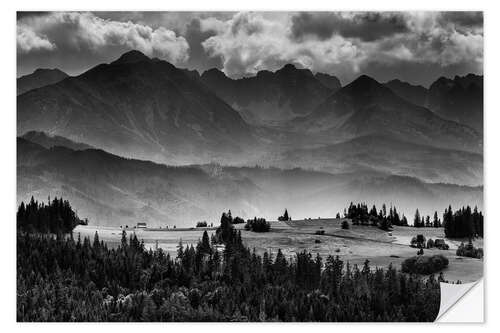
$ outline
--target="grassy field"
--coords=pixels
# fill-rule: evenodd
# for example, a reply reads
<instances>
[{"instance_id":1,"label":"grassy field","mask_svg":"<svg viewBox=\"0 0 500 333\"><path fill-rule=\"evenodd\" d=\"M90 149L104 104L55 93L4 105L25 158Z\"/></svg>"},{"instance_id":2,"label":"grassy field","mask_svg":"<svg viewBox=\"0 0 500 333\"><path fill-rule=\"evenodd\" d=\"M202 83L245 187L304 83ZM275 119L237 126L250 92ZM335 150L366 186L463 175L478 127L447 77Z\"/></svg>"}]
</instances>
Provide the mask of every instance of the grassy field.
<instances>
[{"instance_id":1,"label":"grassy field","mask_svg":"<svg viewBox=\"0 0 500 333\"><path fill-rule=\"evenodd\" d=\"M427 238L444 238L443 228L428 228L396 227L392 230L392 235L375 227L350 225L350 229L344 231L340 226L342 219L310 219L304 220L285 222L271 222L271 231L267 233L257 233L246 231L242 223L234 226L242 231L242 237L247 246L262 254L266 250L274 254L280 249L288 257L293 257L298 252L305 250L314 254L318 253L324 258L329 255L338 255L343 260L355 264L362 265L367 258L372 266L385 267L391 263L398 269L404 259L416 255L417 249L408 246L412 237L422 233ZM135 233L139 239L144 240L145 246L151 248L160 247L174 256L176 252L178 244L181 239L184 245L196 244L203 234L204 228L190 228L181 230L146 230L133 229L127 230L128 234ZM425 255L438 254L444 254L449 260L449 266L443 272L447 280L452 281L472 282L482 277L483 271L483 260L455 256L455 251L461 240L445 240L450 246L450 250L425 250ZM122 230L118 228L89 226L79 226L75 231L76 236L79 232L81 237L88 236L93 237L94 233L98 232L100 238L112 246L117 245L120 241ZM474 241L475 246L483 247L482 238ZM209 235L215 232L214 228L206 228ZM324 235L316 235L317 230L324 230Z\"/></svg>"}]
</instances>

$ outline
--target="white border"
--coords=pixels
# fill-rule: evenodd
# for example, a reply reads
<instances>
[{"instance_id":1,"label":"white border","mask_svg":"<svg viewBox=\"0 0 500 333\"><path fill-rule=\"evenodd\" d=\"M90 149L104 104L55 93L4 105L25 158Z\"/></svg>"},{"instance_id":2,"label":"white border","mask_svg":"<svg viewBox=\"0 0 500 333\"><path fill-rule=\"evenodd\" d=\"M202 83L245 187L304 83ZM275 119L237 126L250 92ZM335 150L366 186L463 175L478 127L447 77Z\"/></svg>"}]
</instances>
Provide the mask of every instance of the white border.
<instances>
[{"instance_id":1,"label":"white border","mask_svg":"<svg viewBox=\"0 0 500 333\"><path fill-rule=\"evenodd\" d=\"M44 329L57 332L67 331L78 332L119 330L125 332L132 332L142 329L141 324L19 324L15 322L16 283L15 276L16 265L15 248L15 199L16 183L15 170L16 150L15 146L16 128L16 87L15 83L16 73L15 11L20 10L173 10L200 11L235 10L279 10L284 11L305 10L485 10L485 16L485 164L484 168L485 172L486 250L485 280L486 290L486 325L428 324L376 324L336 324L255 324L142 324L153 330L221 332L238 330L239 333L252 332L256 330L273 331L282 329L292 332L301 332L305 330L326 331L347 329L351 332L365 332L369 330L393 330L409 332L418 332L436 329L457 332L488 328L498 325L498 313L497 300L500 294L497 263L500 257L493 246L500 234L499 229L500 222L494 214L500 199L500 158L498 152L498 142L500 142L500 113L498 88L500 52L499 51L500 13L498 1L429 0L409 1L377 1L359 0L339 1L313 0L301 1L293 0L283 1L255 0L237 3L229 0L189 0L175 1L147 0L126 3L122 0L88 0L77 2L71 2L60 0L24 0L8 3L2 2L0 16L3 46L0 53L2 73L0 77L2 98L0 130L2 159L1 165L1 219L3 234L1 241L2 271L0 275L1 297L0 321L5 332L12 330L40 331ZM469 306L482 306L477 298Z\"/></svg>"}]
</instances>

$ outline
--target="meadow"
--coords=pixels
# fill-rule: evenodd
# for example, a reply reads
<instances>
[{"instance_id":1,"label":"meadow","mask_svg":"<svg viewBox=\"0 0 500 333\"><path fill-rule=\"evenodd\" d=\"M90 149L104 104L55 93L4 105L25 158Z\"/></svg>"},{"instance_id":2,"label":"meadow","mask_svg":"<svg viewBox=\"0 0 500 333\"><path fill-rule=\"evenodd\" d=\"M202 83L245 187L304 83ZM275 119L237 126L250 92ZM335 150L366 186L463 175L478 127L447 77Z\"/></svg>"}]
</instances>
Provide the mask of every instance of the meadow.
<instances>
[{"instance_id":1,"label":"meadow","mask_svg":"<svg viewBox=\"0 0 500 333\"><path fill-rule=\"evenodd\" d=\"M391 232L387 232L372 226L354 225L350 224L350 229L341 229L341 221L346 219L336 219L317 218L284 222L272 221L270 232L258 233L244 230L244 224L236 224L235 228L240 229L244 244L261 255L265 251L276 254L279 248L287 258L295 257L297 253L306 250L314 254L318 253L323 257L330 255L337 255L343 260L353 264L362 265L367 258L372 267L386 267L390 264L399 269L403 260L417 254L417 249L409 246L411 238L421 233L427 238L445 238L443 228L419 228L395 226ZM195 245L201 238L205 229L211 237L216 228L153 229L155 230L130 228L126 230L128 235L135 233L140 241L141 239L147 248L160 248L175 256L180 240L185 245ZM426 255L443 254L449 259L449 266L443 270L444 278L451 282L460 281L465 283L475 281L481 278L483 273L483 260L456 256L455 252L461 241L468 241L461 239L446 239L446 243L450 246L449 250L429 249L424 250ZM122 230L118 227L78 226L74 231L75 237L93 237L97 230L100 239L106 242L111 247L117 246L120 242ZM483 238L478 238L473 241L475 247L483 247ZM322 235L316 233L324 231Z\"/></svg>"}]
</instances>

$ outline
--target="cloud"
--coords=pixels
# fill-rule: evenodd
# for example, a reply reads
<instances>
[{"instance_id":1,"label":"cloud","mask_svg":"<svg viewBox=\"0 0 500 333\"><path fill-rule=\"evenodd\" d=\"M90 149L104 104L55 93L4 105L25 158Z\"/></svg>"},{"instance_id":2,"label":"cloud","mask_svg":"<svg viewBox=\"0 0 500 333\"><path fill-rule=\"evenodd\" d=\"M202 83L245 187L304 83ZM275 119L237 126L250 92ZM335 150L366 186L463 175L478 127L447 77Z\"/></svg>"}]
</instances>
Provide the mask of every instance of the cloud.
<instances>
[{"instance_id":1,"label":"cloud","mask_svg":"<svg viewBox=\"0 0 500 333\"><path fill-rule=\"evenodd\" d=\"M343 13L282 13L280 19L268 16L264 13L238 13L228 20L211 20L210 24L217 33L203 42L203 46L210 56L222 58L224 73L235 77L248 75L264 69L273 70L287 62L298 64L313 70L331 73L347 79L351 79L375 64L380 64L379 68L397 67L401 64L423 68L449 67L459 64L468 64L466 68L476 68L478 72L482 72L483 46L483 33L477 15L453 14L436 12L366 13L341 12Z\"/></svg>"},{"instance_id":2,"label":"cloud","mask_svg":"<svg viewBox=\"0 0 500 333\"><path fill-rule=\"evenodd\" d=\"M441 75L472 72L482 73L483 61L483 14L479 12L434 12L255 12L101 12L89 13L17 12L18 72L24 75L39 67L57 67L71 74L77 74L99 63L112 61L130 49L138 49L149 55L167 60L178 66L203 70L213 67L221 68L228 76L237 77L251 75L261 70L275 70L288 63L337 76L346 83L362 73L372 73L377 77L417 78L423 84Z\"/></svg>"},{"instance_id":3,"label":"cloud","mask_svg":"<svg viewBox=\"0 0 500 333\"><path fill-rule=\"evenodd\" d=\"M442 12L441 17L443 23L451 23L463 27L467 27L471 28L478 27L482 29L483 25L483 12L473 12L455 11L453 12Z\"/></svg>"},{"instance_id":4,"label":"cloud","mask_svg":"<svg viewBox=\"0 0 500 333\"><path fill-rule=\"evenodd\" d=\"M380 12L352 13L345 12L337 13L330 13L326 12L318 13L313 13L303 12L293 17L291 30L293 37L299 40L306 36L312 36L324 40L331 38L334 33L348 38L358 38L364 41L372 41L381 38L408 31L404 14L400 13Z\"/></svg>"},{"instance_id":5,"label":"cloud","mask_svg":"<svg viewBox=\"0 0 500 333\"><path fill-rule=\"evenodd\" d=\"M184 37L176 35L174 31L161 27L153 28L149 26L128 21L115 21L98 17L91 13L62 12L39 16L27 16L18 20L18 30L17 37L19 52L28 52L40 49L51 50L58 49L79 51L84 50L89 50L96 53L105 52L107 48L120 46L132 49L137 49L151 56L157 56L173 62L181 62L187 60L189 47Z\"/></svg>"},{"instance_id":6,"label":"cloud","mask_svg":"<svg viewBox=\"0 0 500 333\"><path fill-rule=\"evenodd\" d=\"M239 13L224 23L224 28L219 28L219 32L202 43L203 46L210 56L216 56L222 58L224 72L231 76L240 76L254 74L260 70L274 70L286 63L291 62L316 70L321 70L326 64L351 64L354 69L364 56L363 52L351 42L336 36L331 37L327 43L320 42L313 40L305 40L298 42L289 38L290 32L290 20L270 20L260 13Z\"/></svg>"},{"instance_id":7,"label":"cloud","mask_svg":"<svg viewBox=\"0 0 500 333\"><path fill-rule=\"evenodd\" d=\"M17 48L19 52L26 53L35 50L46 50L50 51L56 48L56 46L44 36L38 34L27 26L17 26Z\"/></svg>"}]
</instances>

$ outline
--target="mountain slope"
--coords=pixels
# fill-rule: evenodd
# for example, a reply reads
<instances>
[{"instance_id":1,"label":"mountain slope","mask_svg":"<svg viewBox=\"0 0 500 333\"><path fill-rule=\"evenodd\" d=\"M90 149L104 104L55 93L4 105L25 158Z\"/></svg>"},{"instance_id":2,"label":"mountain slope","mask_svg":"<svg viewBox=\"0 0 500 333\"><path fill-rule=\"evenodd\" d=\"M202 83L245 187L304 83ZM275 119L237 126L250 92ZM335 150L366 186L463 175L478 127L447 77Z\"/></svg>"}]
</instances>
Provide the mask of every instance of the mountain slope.
<instances>
[{"instance_id":1,"label":"mountain slope","mask_svg":"<svg viewBox=\"0 0 500 333\"><path fill-rule=\"evenodd\" d=\"M341 84L340 80L336 77L332 75L327 74L318 72L314 76L314 77L333 92L334 92L341 88Z\"/></svg>"},{"instance_id":2,"label":"mountain slope","mask_svg":"<svg viewBox=\"0 0 500 333\"><path fill-rule=\"evenodd\" d=\"M251 129L235 111L197 80L193 79L183 71L165 61L149 58L137 51L130 51L112 63L99 65L76 77L72 77L58 83L27 92L17 98L18 134L32 130L43 131L102 148L117 154L174 163L196 162L218 157L222 158L229 154L236 155L243 152L243 147L254 142Z\"/></svg>"},{"instance_id":3,"label":"mountain slope","mask_svg":"<svg viewBox=\"0 0 500 333\"><path fill-rule=\"evenodd\" d=\"M456 76L452 79L442 77L432 83L428 89L397 80L393 80L384 84L399 96L414 104L428 108L437 114L444 118L449 119L474 128L479 133L483 133L483 76L469 74L465 76Z\"/></svg>"},{"instance_id":4,"label":"mountain slope","mask_svg":"<svg viewBox=\"0 0 500 333\"><path fill-rule=\"evenodd\" d=\"M436 182L470 185L474 186L483 184L483 155L459 151L442 149L406 142L383 136L369 135L333 145L329 145L317 148L292 150L283 153L278 161L270 162L274 165L285 167L301 167L334 173L357 172L361 173L375 171L387 174L415 177L427 182Z\"/></svg>"},{"instance_id":5,"label":"mountain slope","mask_svg":"<svg viewBox=\"0 0 500 333\"><path fill-rule=\"evenodd\" d=\"M70 76L58 69L36 69L33 73L17 78L17 95L19 95L30 90L56 83Z\"/></svg>"},{"instance_id":6,"label":"mountain slope","mask_svg":"<svg viewBox=\"0 0 500 333\"><path fill-rule=\"evenodd\" d=\"M393 91L397 95L410 102L416 105L426 107L428 103L427 104L428 94L428 89L422 86L418 85L413 85L402 81L398 79L394 79L385 83L384 85Z\"/></svg>"},{"instance_id":7,"label":"mountain slope","mask_svg":"<svg viewBox=\"0 0 500 333\"><path fill-rule=\"evenodd\" d=\"M307 69L298 69L289 63L275 72L265 71L258 72L256 76L233 80L217 69L212 69L204 72L201 76L201 81L234 108L249 122L262 125L289 120L295 116L307 114L332 92L330 88L321 82ZM336 80L334 76L329 76L329 81Z\"/></svg>"},{"instance_id":8,"label":"mountain slope","mask_svg":"<svg viewBox=\"0 0 500 333\"><path fill-rule=\"evenodd\" d=\"M453 80L445 78L440 78L431 85L429 89L428 107L441 116L464 124L467 124L481 133L483 132L483 76L469 74L463 77L456 76Z\"/></svg>"},{"instance_id":9,"label":"mountain slope","mask_svg":"<svg viewBox=\"0 0 500 333\"><path fill-rule=\"evenodd\" d=\"M324 139L326 143L335 143L362 136L373 134L389 136L399 140L451 149L478 152L482 152L482 140L480 134L471 128L452 121L444 119L427 109L413 104L396 95L393 91L367 76L363 75L329 97L310 114L304 117L295 118L289 126L297 131L304 129L311 133L316 133Z\"/></svg>"},{"instance_id":10,"label":"mountain slope","mask_svg":"<svg viewBox=\"0 0 500 333\"><path fill-rule=\"evenodd\" d=\"M91 149L76 151L63 147L46 148L18 137L17 144L17 202L29 200L32 195L42 200L47 197L62 196L71 201L80 216L89 218L91 225L134 225L138 222L144 222L156 226L194 226L196 221L201 220L217 223L222 211L232 210L233 214L247 218L262 216L268 219L276 219L284 207L293 208L290 212L297 218L323 216L333 216L353 201L364 201L379 205L383 202L397 205L399 211L411 216L417 206L424 213L430 214L451 204L455 207L466 204L482 206L482 187L473 187L425 183L415 178L385 175L380 173L371 175L355 173L334 175L328 173L296 169L285 170L276 168L244 167L225 167L214 164L210 165L175 167L119 157L100 150Z\"/></svg>"}]
</instances>

